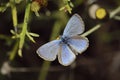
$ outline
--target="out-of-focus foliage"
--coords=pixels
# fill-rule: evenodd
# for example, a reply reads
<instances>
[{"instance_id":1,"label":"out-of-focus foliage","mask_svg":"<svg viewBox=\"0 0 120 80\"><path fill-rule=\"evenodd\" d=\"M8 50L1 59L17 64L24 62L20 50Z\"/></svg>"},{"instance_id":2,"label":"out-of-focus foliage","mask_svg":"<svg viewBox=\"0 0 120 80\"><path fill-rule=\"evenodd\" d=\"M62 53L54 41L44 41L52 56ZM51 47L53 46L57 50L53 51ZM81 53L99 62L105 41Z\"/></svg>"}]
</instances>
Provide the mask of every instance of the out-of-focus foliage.
<instances>
[{"instance_id":1,"label":"out-of-focus foliage","mask_svg":"<svg viewBox=\"0 0 120 80\"><path fill-rule=\"evenodd\" d=\"M1 69L0 76L0 80L37 80L41 79L41 74L43 79L46 78L46 80L85 80L120 80L120 54L120 36L119 38L120 30L120 13L117 13L111 20L110 15L110 13L119 6L120 6L120 1L118 0L64 0L0 0L0 71ZM64 28L66 24L69 19L74 13L80 14L85 23L85 31L89 30L90 29L94 26L98 24L102 24L101 28L95 32L88 36L90 43L88 50L83 53L84 54L79 55L74 64L70 66L66 67L61 66L57 61L57 60L51 63L51 66L49 62L45 62L36 54L36 50L42 45L49 41L50 40L56 39L62 33ZM89 14L89 9L93 4L97 4L100 8L104 8L108 12L109 17L107 17L107 19L103 20L95 19L91 18ZM22 53L22 57L21 58L18 54L18 50L21 56L21 52ZM46 68L44 65L46 65L47 64ZM96 9L95 11L92 12L96 12Z\"/></svg>"}]
</instances>

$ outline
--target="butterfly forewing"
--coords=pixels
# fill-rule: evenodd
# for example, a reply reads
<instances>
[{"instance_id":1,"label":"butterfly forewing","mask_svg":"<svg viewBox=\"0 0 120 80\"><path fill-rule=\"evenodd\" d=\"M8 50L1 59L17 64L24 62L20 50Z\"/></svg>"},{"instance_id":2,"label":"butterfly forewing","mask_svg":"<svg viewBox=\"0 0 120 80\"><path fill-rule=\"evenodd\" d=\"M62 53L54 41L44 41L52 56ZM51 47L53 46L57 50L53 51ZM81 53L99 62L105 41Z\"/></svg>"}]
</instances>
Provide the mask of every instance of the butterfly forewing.
<instances>
[{"instance_id":1,"label":"butterfly forewing","mask_svg":"<svg viewBox=\"0 0 120 80\"><path fill-rule=\"evenodd\" d=\"M66 44L62 44L61 48L60 52L61 51L58 55L58 59L60 63L61 64L65 66L68 66L69 65L75 60L76 56L75 55Z\"/></svg>"},{"instance_id":2,"label":"butterfly forewing","mask_svg":"<svg viewBox=\"0 0 120 80\"><path fill-rule=\"evenodd\" d=\"M45 60L51 61L55 60L58 53L59 53L60 47L59 42L60 44L60 40L54 40L50 42L49 42L42 46L37 50L37 54L42 58Z\"/></svg>"},{"instance_id":3,"label":"butterfly forewing","mask_svg":"<svg viewBox=\"0 0 120 80\"><path fill-rule=\"evenodd\" d=\"M75 51L81 54L81 53L87 49L89 44L89 42L87 38L78 36L75 36L71 37L68 41L69 46Z\"/></svg>"},{"instance_id":4,"label":"butterfly forewing","mask_svg":"<svg viewBox=\"0 0 120 80\"><path fill-rule=\"evenodd\" d=\"M70 36L75 36L75 35L83 33L84 29L84 23L82 19L78 14L74 14L68 22L65 29L63 33L63 36L72 37Z\"/></svg>"}]
</instances>

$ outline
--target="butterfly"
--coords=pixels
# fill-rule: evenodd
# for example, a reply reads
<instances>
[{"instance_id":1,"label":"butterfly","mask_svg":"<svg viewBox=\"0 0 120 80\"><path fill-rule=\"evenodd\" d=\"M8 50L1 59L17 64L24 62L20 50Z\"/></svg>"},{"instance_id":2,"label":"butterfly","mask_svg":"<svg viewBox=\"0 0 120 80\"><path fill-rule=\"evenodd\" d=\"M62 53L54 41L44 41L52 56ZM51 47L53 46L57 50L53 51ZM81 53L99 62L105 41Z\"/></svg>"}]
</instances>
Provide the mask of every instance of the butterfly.
<instances>
[{"instance_id":1,"label":"butterfly","mask_svg":"<svg viewBox=\"0 0 120 80\"><path fill-rule=\"evenodd\" d=\"M53 61L57 58L55 57L58 57L58 60L61 65L66 66L67 66L73 63L73 62L76 58L76 55L80 54L88 48L89 44L89 40L85 37L78 35L83 33L85 29L83 20L82 19L78 14L74 14L70 19L67 24L65 30L63 31L63 35L59 38L61 39L57 39L49 42L38 48L38 50L36 51L39 56L45 60L49 61Z\"/></svg>"}]
</instances>

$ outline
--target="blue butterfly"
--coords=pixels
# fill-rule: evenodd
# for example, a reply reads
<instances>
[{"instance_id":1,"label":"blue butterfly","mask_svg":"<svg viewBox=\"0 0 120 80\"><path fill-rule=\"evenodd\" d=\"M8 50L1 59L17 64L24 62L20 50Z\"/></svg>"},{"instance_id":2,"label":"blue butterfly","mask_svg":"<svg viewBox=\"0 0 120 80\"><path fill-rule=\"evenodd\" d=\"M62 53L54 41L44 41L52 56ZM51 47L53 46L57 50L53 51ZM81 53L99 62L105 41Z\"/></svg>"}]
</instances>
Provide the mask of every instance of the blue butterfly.
<instances>
[{"instance_id":1,"label":"blue butterfly","mask_svg":"<svg viewBox=\"0 0 120 80\"><path fill-rule=\"evenodd\" d=\"M50 61L54 61L58 55L58 59L59 63L65 66L67 66L71 64L76 59L76 55L79 54L80 54L88 48L89 44L89 42L87 38L79 35L79 34L83 33L85 28L84 27L84 23L82 19L78 14L74 14L68 22L62 36L61 36L59 40L54 40L49 42L45 44L39 48L38 47L37 53L39 56L45 60Z\"/></svg>"}]
</instances>

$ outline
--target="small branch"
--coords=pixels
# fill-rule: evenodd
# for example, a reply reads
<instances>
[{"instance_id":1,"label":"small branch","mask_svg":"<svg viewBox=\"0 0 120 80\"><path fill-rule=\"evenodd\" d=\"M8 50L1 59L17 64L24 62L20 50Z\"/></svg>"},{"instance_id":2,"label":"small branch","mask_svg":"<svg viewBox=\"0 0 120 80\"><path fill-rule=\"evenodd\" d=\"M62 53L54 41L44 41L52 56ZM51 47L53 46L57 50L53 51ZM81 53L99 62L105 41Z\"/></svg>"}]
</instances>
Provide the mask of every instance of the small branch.
<instances>
[{"instance_id":1,"label":"small branch","mask_svg":"<svg viewBox=\"0 0 120 80\"><path fill-rule=\"evenodd\" d=\"M42 65L41 72L40 70L40 75L38 79L39 80L46 80L46 77L48 73L51 62L45 61L44 61Z\"/></svg>"},{"instance_id":2,"label":"small branch","mask_svg":"<svg viewBox=\"0 0 120 80\"><path fill-rule=\"evenodd\" d=\"M4 35L0 34L0 39L6 40L10 40L11 38L11 37Z\"/></svg>"},{"instance_id":3,"label":"small branch","mask_svg":"<svg viewBox=\"0 0 120 80\"><path fill-rule=\"evenodd\" d=\"M112 18L118 13L120 13L120 6L117 7L117 8L110 13L110 18Z\"/></svg>"},{"instance_id":4,"label":"small branch","mask_svg":"<svg viewBox=\"0 0 120 80\"><path fill-rule=\"evenodd\" d=\"M116 20L120 20L120 16L114 16L115 21Z\"/></svg>"},{"instance_id":5,"label":"small branch","mask_svg":"<svg viewBox=\"0 0 120 80\"><path fill-rule=\"evenodd\" d=\"M101 24L97 24L97 25L83 34L80 36L84 36L84 37L90 34L95 31L101 27Z\"/></svg>"},{"instance_id":6,"label":"small branch","mask_svg":"<svg viewBox=\"0 0 120 80\"><path fill-rule=\"evenodd\" d=\"M18 23L17 16L17 11L14 0L10 0L10 4L12 13L13 24L15 32L17 32L17 27Z\"/></svg>"},{"instance_id":7,"label":"small branch","mask_svg":"<svg viewBox=\"0 0 120 80\"><path fill-rule=\"evenodd\" d=\"M30 14L30 5L32 4L28 3L26 6L25 15L23 24L22 31L20 35L19 49L18 52L19 55L22 56L22 49L24 44L26 32L27 32L27 28L29 20Z\"/></svg>"},{"instance_id":8,"label":"small branch","mask_svg":"<svg viewBox=\"0 0 120 80\"><path fill-rule=\"evenodd\" d=\"M19 40L17 40L13 47L12 51L10 53L9 59L12 60L14 59L18 49L18 44L19 46L18 41Z\"/></svg>"}]
</instances>

